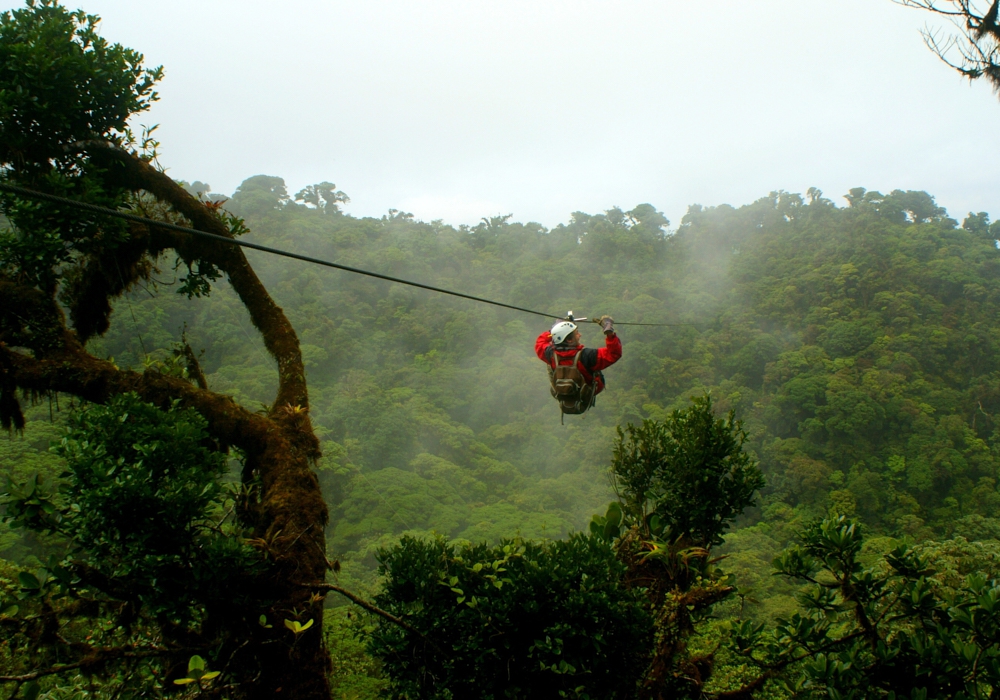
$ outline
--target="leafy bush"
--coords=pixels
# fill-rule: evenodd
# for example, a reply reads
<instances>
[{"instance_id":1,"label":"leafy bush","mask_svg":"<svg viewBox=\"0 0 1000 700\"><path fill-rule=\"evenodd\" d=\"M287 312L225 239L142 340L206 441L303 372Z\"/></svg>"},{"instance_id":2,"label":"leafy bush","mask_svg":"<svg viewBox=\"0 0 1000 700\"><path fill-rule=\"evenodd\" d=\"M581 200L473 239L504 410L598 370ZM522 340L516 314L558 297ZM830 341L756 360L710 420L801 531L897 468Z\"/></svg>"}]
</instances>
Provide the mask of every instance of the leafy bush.
<instances>
[{"instance_id":1,"label":"leafy bush","mask_svg":"<svg viewBox=\"0 0 1000 700\"><path fill-rule=\"evenodd\" d=\"M386 576L385 590L375 598L378 605L412 626L410 631L380 619L368 645L370 652L380 658L391 681L393 697L404 698L631 698L645 664L644 652L651 640L652 622L643 609L640 593L620 586L624 568L603 540L578 534L559 542L507 540L497 546L448 544L442 537L430 541L405 537L398 546L379 551L380 572Z\"/></svg>"},{"instance_id":2,"label":"leafy bush","mask_svg":"<svg viewBox=\"0 0 1000 700\"><path fill-rule=\"evenodd\" d=\"M610 504L606 515L593 518L591 532L613 542L619 558L628 567L622 585L642 592L656 632L638 697L651 699L699 697L714 668L714 652L700 653L689 651L689 643L697 634L696 625L709 617L714 606L736 591L711 555L711 548L719 543L734 518L753 502L754 493L764 482L754 459L742 450L746 435L731 411L726 419L716 418L710 396L694 397L689 408L675 410L664 421L646 420L639 426L628 425L625 431L619 429L612 460L611 477L620 501Z\"/></svg>"},{"instance_id":3,"label":"leafy bush","mask_svg":"<svg viewBox=\"0 0 1000 700\"><path fill-rule=\"evenodd\" d=\"M667 540L683 539L690 545L709 547L723 543L722 536L732 522L752 501L754 492L765 484L756 463L742 448L747 436L732 412L724 419L717 419L713 411L711 396L693 397L691 408L673 411L665 421L644 420L640 426L628 425L624 432L619 428L613 458L612 479L627 518L652 535Z\"/></svg>"},{"instance_id":4,"label":"leafy bush","mask_svg":"<svg viewBox=\"0 0 1000 700\"><path fill-rule=\"evenodd\" d=\"M250 549L213 528L208 512L219 504L221 493L220 479L226 468L226 457L208 438L205 419L193 410L174 407L169 411L162 411L131 394L115 397L106 405L88 406L73 416L69 433L54 450L66 459L68 468L60 530L76 544L78 561L110 578L125 580L155 614L168 613L175 618L189 618L203 598L224 600L243 587L236 581L255 557Z\"/></svg>"},{"instance_id":5,"label":"leafy bush","mask_svg":"<svg viewBox=\"0 0 1000 700\"><path fill-rule=\"evenodd\" d=\"M133 658L148 658L161 676L182 673L193 653L210 653L225 666L258 623L263 558L242 539L239 526L226 516L234 506L219 483L226 468L226 456L209 440L204 419L197 412L174 405L163 411L128 393L111 399L107 405L89 405L72 416L67 435L55 449L67 462L60 490L40 488L36 477L26 485L9 488L4 499L7 521L35 530L52 532L70 545L64 559L52 558L40 571L19 573L23 612L9 626L33 639L42 623L50 638L31 663L36 664L84 655L80 668L119 660L134 670ZM147 670L127 682L133 686L158 683ZM20 644L17 634L10 643Z\"/></svg>"},{"instance_id":6,"label":"leafy bush","mask_svg":"<svg viewBox=\"0 0 1000 700\"><path fill-rule=\"evenodd\" d=\"M812 525L802 533L799 545L788 550L774 562L780 574L806 584L799 597L803 609L767 632L761 624L745 621L732 624L732 642L739 655L762 671L746 689L756 688L772 677L782 677L791 692L800 698L923 700L946 697L967 700L997 696L1000 691L1000 582L977 572L969 574L957 589L940 580L926 558L907 546L899 546L868 568L859 561L864 538L859 524L842 516Z\"/></svg>"}]
</instances>

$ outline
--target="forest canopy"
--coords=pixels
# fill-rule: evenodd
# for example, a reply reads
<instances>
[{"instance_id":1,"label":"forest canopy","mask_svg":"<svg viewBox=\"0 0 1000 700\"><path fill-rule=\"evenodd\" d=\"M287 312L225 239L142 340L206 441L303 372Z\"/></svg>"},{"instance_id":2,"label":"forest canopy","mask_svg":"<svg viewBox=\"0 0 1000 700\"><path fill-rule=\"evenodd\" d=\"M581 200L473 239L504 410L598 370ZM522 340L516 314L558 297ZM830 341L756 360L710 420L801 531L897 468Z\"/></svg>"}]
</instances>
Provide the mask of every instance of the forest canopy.
<instances>
[{"instance_id":1,"label":"forest canopy","mask_svg":"<svg viewBox=\"0 0 1000 700\"><path fill-rule=\"evenodd\" d=\"M551 231L532 223L486 222L469 229L416 221L400 212L365 220L296 203L266 178L250 178L226 205L252 223L251 239L362 267L544 310L611 311L621 320L682 324L664 328L620 327L626 351L592 414L559 429L541 366L530 352L531 342L547 321L383 282L252 255L264 278L303 333L303 355L315 395L312 414L325 449L321 475L337 513L330 527L337 552L360 551L384 534L426 529L472 540L511 534L560 536L583 526L609 493L598 475L606 466L615 425L664 416L692 396L710 392L720 410L735 409L748 428L748 446L767 476L760 512L787 522L832 513L861 517L884 533L902 536L982 535L996 524L997 333L992 323L999 297L996 228L985 214L970 215L959 225L924 193L850 191L842 208L813 190L808 198L778 192L739 208L693 206L675 231L617 208L596 216L579 213ZM138 336L176 340L185 325L191 344L205 351L203 365L210 383L248 403L266 400L271 389L263 358L244 332L250 327L236 312L217 317L200 301L164 294L157 303L134 296L132 312L102 340L102 351L130 364L142 361ZM599 272L588 264L595 255L614 262ZM600 334L585 327L585 342L594 343Z\"/></svg>"},{"instance_id":2,"label":"forest canopy","mask_svg":"<svg viewBox=\"0 0 1000 700\"><path fill-rule=\"evenodd\" d=\"M439 534L458 543L500 543L504 538L559 539L582 529L614 497L606 475L617 426L665 420L693 396L712 395L715 412L736 411L747 433L742 448L758 462L765 484L721 547L745 605L763 620L791 613L795 588L769 576L770 560L819 517L849 517L886 542L991 542L1000 530L997 478L998 344L992 321L1000 299L997 229L985 213L969 214L960 225L923 192L851 190L840 207L813 189L805 197L779 191L745 206L692 207L675 230L648 206L593 215L578 212L554 230L497 216L471 228L421 222L400 211L365 219L289 197L281 178L253 177L224 206L247 221L249 240L538 309L594 314L611 311L619 320L678 323L669 327L621 327L625 357L607 372L609 389L586 417L561 426L531 342L548 322L402 286L251 254L253 264L302 334L302 352L312 393L311 416L324 453L318 472L331 511L327 557L339 564L341 585L375 592L377 553L402 538ZM170 365L172 342L196 347L208 386L250 406L267 402L275 389L271 365L237 300L221 287L208 300L171 292L181 274L167 267L153 281L161 291L155 299L138 289L118 303L110 331L87 347L123 366ZM59 468L41 438L9 444L23 475L39 464L51 475ZM47 408L38 408L24 435L51 435ZM4 555L25 562L26 542L13 537ZM613 263L596 272L590 262L596 254ZM599 332L585 326L585 342L596 342Z\"/></svg>"},{"instance_id":3,"label":"forest canopy","mask_svg":"<svg viewBox=\"0 0 1000 700\"><path fill-rule=\"evenodd\" d=\"M0 443L5 529L0 538L0 680L14 697L126 696L335 697L525 697L975 697L1000 692L1000 492L1000 227L983 211L955 220L926 192L849 190L841 206L819 192L774 192L742 207L692 205L675 229L653 204L571 215L554 229L498 213L471 227L421 221L395 208L382 217L354 217L346 193L327 180L290 194L281 176L251 176L229 197L166 176L152 133L134 134L128 120L150 108L162 71L145 67L141 54L100 38L95 17L43 0L0 17L0 184L26 187L146 217L126 222L3 189L0 201L0 421L12 436ZM625 348L593 410L562 425L532 342L551 320L207 241L148 222L149 218L534 309L627 321L618 328ZM600 330L586 325L584 343L601 343Z\"/></svg>"}]
</instances>

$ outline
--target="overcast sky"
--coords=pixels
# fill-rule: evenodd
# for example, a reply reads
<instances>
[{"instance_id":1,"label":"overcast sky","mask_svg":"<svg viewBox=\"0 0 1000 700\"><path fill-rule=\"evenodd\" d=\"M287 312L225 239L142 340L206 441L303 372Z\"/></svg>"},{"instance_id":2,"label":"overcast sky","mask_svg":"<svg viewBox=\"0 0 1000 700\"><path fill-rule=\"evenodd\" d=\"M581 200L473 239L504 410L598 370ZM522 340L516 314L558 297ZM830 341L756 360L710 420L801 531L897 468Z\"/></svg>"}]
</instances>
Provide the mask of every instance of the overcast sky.
<instances>
[{"instance_id":1,"label":"overcast sky","mask_svg":"<svg viewBox=\"0 0 1000 700\"><path fill-rule=\"evenodd\" d=\"M970 84L929 54L918 31L926 24L949 28L941 19L882 0L626 0L610 1L340 0L84 0L83 9L103 16L102 35L142 51L150 65L165 65L160 102L142 122L160 124L162 163L174 178L206 181L218 192L231 193L247 176L266 174L284 177L291 191L322 180L333 181L352 198L348 213L379 216L391 207L458 225L501 213L554 226L576 211L590 212L651 202L677 225L690 203L742 205L777 189L801 192L814 185L836 201L850 188L927 190L957 218L984 209L1000 219L1000 103L985 83Z\"/></svg>"}]
</instances>

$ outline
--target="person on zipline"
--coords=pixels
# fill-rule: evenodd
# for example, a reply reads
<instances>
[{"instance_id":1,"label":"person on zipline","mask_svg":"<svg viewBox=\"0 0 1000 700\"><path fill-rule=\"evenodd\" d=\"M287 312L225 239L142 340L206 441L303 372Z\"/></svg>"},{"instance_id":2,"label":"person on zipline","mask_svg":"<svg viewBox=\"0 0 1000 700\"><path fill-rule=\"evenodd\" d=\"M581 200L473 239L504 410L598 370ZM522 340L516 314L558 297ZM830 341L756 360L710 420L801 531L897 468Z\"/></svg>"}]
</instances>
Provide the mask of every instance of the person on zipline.
<instances>
[{"instance_id":1,"label":"person on zipline","mask_svg":"<svg viewBox=\"0 0 1000 700\"><path fill-rule=\"evenodd\" d=\"M599 322L605 334L605 348L585 349L580 340L580 333L576 324L571 321L560 321L549 330L540 334L535 343L536 356L548 365L552 396L559 401L562 413L581 414L593 406L597 394L604 390L605 383L602 371L619 360L622 354L622 345L614 330L613 319L609 316L602 316Z\"/></svg>"}]
</instances>

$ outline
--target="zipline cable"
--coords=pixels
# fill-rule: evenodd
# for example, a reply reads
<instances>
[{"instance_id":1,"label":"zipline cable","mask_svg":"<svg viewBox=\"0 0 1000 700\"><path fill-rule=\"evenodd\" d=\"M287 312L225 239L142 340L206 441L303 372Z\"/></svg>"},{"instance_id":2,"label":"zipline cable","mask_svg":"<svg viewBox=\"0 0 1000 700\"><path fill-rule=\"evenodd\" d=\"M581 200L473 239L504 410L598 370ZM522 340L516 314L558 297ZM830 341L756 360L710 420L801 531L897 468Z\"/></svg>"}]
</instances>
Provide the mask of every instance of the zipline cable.
<instances>
[{"instance_id":1,"label":"zipline cable","mask_svg":"<svg viewBox=\"0 0 1000 700\"><path fill-rule=\"evenodd\" d=\"M149 226L155 226L166 229L194 235L224 243L252 249L297 260L397 283L526 313L556 319L563 319L564 317L504 303L480 297L341 264L211 233L192 228L139 216L101 206L4 183L0 183L0 191L8 192L22 197L72 206L83 210ZM648 326L695 326L700 324L688 323L639 323L615 322L616 325Z\"/></svg>"}]
</instances>

